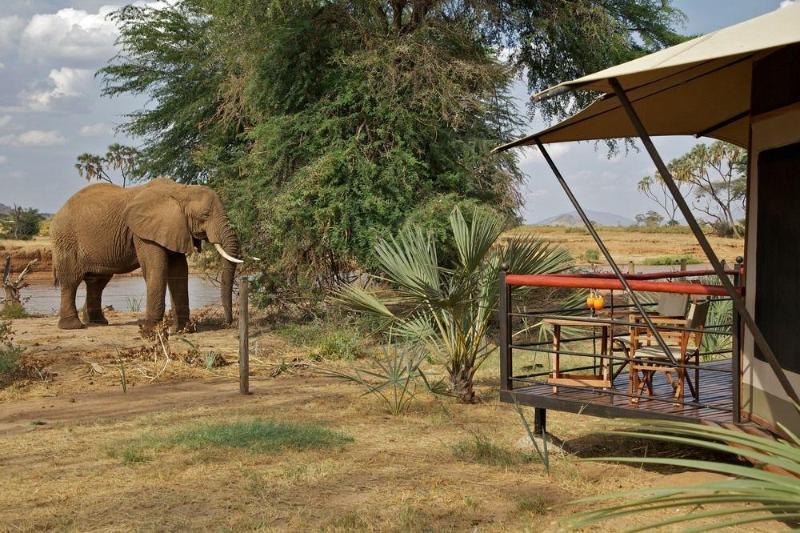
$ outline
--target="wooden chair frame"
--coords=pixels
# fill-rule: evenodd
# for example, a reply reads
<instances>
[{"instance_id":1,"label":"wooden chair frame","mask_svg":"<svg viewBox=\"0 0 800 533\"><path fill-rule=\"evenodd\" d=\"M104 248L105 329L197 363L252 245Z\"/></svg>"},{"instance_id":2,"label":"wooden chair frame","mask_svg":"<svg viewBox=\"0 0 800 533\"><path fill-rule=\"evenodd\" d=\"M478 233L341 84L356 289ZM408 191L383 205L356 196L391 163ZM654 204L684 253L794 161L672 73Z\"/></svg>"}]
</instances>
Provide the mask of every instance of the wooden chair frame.
<instances>
[{"instance_id":1,"label":"wooden chair frame","mask_svg":"<svg viewBox=\"0 0 800 533\"><path fill-rule=\"evenodd\" d=\"M640 326L631 326L630 331L631 341L629 350L627 355L630 375L629 384L629 392L632 403L638 403L645 389L651 397L654 393L652 380L657 372L664 372L668 383L673 386L676 405L683 402L687 372L686 366L691 358L694 365L694 389L692 393L694 399L699 400L700 391L699 374L699 358L705 320L704 315L700 324L696 323L696 319L650 316L651 320L658 330L665 342L671 347L675 347L679 353L677 367L660 359L636 358L637 350L644 344L651 346L652 335L648 328ZM692 331L658 328L659 325L672 328L690 328L699 331ZM642 322L641 316L630 315L629 322ZM674 371L678 378L673 382L672 375ZM689 348L689 340L693 341L693 348ZM702 304L692 303L693 306L709 304L706 302Z\"/></svg>"}]
</instances>

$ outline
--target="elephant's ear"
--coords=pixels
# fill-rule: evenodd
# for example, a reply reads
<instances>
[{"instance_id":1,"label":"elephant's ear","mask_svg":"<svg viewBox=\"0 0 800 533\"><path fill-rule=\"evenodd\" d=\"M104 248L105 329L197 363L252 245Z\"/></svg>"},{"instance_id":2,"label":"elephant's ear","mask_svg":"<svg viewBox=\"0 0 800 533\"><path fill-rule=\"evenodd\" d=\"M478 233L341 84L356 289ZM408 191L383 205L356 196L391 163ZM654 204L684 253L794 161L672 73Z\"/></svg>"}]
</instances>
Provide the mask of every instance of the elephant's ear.
<instances>
[{"instance_id":1,"label":"elephant's ear","mask_svg":"<svg viewBox=\"0 0 800 533\"><path fill-rule=\"evenodd\" d=\"M125 220L135 235L145 240L153 241L174 252L189 254L193 253L193 241L187 223L186 217L178 201L162 191L150 190L142 190L128 205L125 210Z\"/></svg>"}]
</instances>

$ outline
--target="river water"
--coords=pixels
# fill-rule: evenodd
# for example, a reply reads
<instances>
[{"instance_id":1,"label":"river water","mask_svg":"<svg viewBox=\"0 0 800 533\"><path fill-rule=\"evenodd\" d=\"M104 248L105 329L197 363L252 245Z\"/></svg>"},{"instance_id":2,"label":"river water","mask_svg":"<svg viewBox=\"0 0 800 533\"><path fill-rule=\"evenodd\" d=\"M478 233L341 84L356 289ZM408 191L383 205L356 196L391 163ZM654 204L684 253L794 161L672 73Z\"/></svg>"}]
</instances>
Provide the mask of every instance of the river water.
<instances>
[{"instance_id":1,"label":"river water","mask_svg":"<svg viewBox=\"0 0 800 533\"><path fill-rule=\"evenodd\" d=\"M118 311L144 311L146 302L146 289L144 279L138 276L117 276L112 279L103 292L103 306L111 306ZM30 286L23 290L22 297L26 298L25 307L28 313L50 315L57 314L60 303L60 290L49 282L32 282ZM220 304L220 296L219 287L203 276L192 275L189 279L189 289L190 307L195 308L211 305ZM85 285L81 284L77 296L76 303L79 310L83 305L85 298ZM170 300L167 291L167 302L169 306Z\"/></svg>"}]
</instances>

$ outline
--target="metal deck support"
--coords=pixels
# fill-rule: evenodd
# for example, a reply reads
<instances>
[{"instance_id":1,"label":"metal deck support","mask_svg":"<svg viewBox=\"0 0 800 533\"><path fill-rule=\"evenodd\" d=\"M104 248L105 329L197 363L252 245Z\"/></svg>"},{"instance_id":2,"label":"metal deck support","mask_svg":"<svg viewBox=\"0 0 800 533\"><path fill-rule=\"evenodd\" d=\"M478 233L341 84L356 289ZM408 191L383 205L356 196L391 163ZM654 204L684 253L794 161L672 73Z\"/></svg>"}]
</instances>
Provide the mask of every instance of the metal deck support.
<instances>
[{"instance_id":1,"label":"metal deck support","mask_svg":"<svg viewBox=\"0 0 800 533\"><path fill-rule=\"evenodd\" d=\"M511 325L509 315L511 301L511 296L510 289L506 281L508 266L504 264L500 267L499 280L499 299L498 312L500 363L500 387L501 391L510 391L513 387L511 376L512 372Z\"/></svg>"},{"instance_id":2,"label":"metal deck support","mask_svg":"<svg viewBox=\"0 0 800 533\"><path fill-rule=\"evenodd\" d=\"M547 409L535 407L534 410L534 434L538 435L542 435L546 434L547 430L547 416Z\"/></svg>"},{"instance_id":3,"label":"metal deck support","mask_svg":"<svg viewBox=\"0 0 800 533\"><path fill-rule=\"evenodd\" d=\"M668 168L658 152L626 93L616 78L610 78L610 82L627 115L676 203L699 243L722 285L731 298L735 309L753 336L755 343L761 351L772 369L786 394L796 403L800 404L800 399L787 377L765 337L747 308L743 299L725 273L724 269L688 205L679 190Z\"/></svg>"}]
</instances>

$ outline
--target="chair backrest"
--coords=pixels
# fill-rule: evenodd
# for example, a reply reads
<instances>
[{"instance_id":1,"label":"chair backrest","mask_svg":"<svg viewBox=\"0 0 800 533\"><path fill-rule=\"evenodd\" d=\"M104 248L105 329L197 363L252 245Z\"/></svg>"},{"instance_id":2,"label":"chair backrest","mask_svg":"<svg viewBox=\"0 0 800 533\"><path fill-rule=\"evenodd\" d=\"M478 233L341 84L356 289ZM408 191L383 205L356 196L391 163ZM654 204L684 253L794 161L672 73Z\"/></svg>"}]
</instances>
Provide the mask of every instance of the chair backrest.
<instances>
[{"instance_id":1,"label":"chair backrest","mask_svg":"<svg viewBox=\"0 0 800 533\"><path fill-rule=\"evenodd\" d=\"M685 317L689 300L689 294L659 293L657 299L656 311L660 316L669 317Z\"/></svg>"},{"instance_id":2,"label":"chair backrest","mask_svg":"<svg viewBox=\"0 0 800 533\"><path fill-rule=\"evenodd\" d=\"M687 327L691 329L704 329L711 301L709 300L693 302L689 307L689 309L686 315L687 323Z\"/></svg>"}]
</instances>

